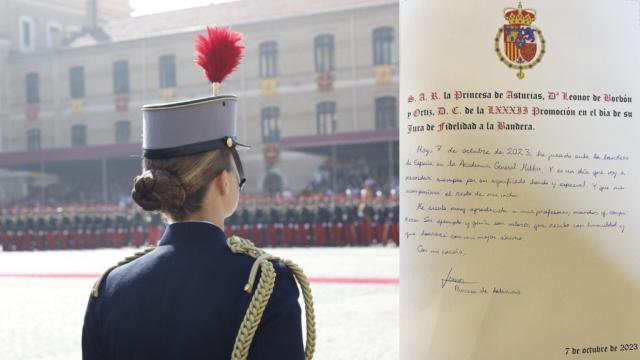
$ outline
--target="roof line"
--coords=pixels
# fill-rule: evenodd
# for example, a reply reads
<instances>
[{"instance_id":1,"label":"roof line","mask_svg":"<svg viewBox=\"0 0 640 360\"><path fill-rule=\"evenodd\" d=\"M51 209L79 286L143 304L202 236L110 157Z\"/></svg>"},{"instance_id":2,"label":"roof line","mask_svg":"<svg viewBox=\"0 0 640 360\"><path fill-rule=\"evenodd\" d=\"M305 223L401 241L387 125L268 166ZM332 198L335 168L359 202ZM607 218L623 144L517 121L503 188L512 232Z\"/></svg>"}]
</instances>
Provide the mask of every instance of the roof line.
<instances>
[{"instance_id":1,"label":"roof line","mask_svg":"<svg viewBox=\"0 0 640 360\"><path fill-rule=\"evenodd\" d=\"M264 23L277 22L316 16L320 16L335 13L339 13L347 11L351 12L366 9L372 9L393 6L397 3L388 2L390 3L371 5L357 5L352 7L338 8L330 10L286 16L232 23L222 23L219 25L236 26L247 26ZM81 45L76 47L72 47L59 48L58 50L64 51L103 46L132 42L151 39L155 39L182 34L195 33L204 30L201 24L192 26L180 28L174 30L161 33L155 33L142 35L138 37L121 40L113 40L105 42L87 45ZM198 9L197 8L183 9L186 10ZM113 21L122 21L122 19Z\"/></svg>"}]
</instances>

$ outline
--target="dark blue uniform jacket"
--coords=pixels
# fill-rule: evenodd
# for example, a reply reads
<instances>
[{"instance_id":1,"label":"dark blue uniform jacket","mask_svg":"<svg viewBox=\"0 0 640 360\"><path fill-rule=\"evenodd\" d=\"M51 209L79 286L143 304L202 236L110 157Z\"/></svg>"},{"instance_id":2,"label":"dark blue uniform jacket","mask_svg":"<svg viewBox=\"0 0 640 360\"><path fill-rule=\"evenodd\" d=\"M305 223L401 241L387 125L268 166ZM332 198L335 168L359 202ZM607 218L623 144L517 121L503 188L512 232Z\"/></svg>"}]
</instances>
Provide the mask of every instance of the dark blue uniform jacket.
<instances>
[{"instance_id":1,"label":"dark blue uniform jacket","mask_svg":"<svg viewBox=\"0 0 640 360\"><path fill-rule=\"evenodd\" d=\"M238 330L252 296L243 290L255 258L241 254L232 254L226 243L226 236L220 228L208 222L179 222L169 225L156 250L114 270L102 281L98 299L90 297L85 316L82 338L83 360L104 359L119 360L168 359L230 359L232 350ZM275 267L277 275L274 289L250 348L249 359L304 359L298 288L291 272L286 266L276 262Z\"/></svg>"}]
</instances>

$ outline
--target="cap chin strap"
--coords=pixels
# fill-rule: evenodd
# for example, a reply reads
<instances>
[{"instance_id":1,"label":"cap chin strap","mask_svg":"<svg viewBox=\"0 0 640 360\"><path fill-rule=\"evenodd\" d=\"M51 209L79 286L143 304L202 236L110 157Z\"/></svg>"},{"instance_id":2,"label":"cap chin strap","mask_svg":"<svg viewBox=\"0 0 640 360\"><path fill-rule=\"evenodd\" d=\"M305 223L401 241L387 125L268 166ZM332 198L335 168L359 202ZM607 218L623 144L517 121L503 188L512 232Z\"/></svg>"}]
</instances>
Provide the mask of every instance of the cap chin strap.
<instances>
[{"instance_id":1,"label":"cap chin strap","mask_svg":"<svg viewBox=\"0 0 640 360\"><path fill-rule=\"evenodd\" d=\"M244 175L243 166L236 148L239 145L249 148L249 146L237 142L235 136L226 136L222 138L197 143L184 145L171 148L157 149L143 149L143 157L150 159L168 158L172 157L190 155L216 149L226 148L231 150L239 177L239 186L241 190L247 180Z\"/></svg>"},{"instance_id":2,"label":"cap chin strap","mask_svg":"<svg viewBox=\"0 0 640 360\"><path fill-rule=\"evenodd\" d=\"M236 148L234 143L234 145L231 149L232 154L239 176L240 180L239 185L239 187L241 190L246 182L246 178L244 176L243 166Z\"/></svg>"},{"instance_id":3,"label":"cap chin strap","mask_svg":"<svg viewBox=\"0 0 640 360\"><path fill-rule=\"evenodd\" d=\"M249 148L251 147L238 142L234 136L225 136L225 137L197 143L187 144L169 148L153 149L147 149L143 148L143 157L151 159L156 159L190 155L223 148L233 149L238 145Z\"/></svg>"}]
</instances>

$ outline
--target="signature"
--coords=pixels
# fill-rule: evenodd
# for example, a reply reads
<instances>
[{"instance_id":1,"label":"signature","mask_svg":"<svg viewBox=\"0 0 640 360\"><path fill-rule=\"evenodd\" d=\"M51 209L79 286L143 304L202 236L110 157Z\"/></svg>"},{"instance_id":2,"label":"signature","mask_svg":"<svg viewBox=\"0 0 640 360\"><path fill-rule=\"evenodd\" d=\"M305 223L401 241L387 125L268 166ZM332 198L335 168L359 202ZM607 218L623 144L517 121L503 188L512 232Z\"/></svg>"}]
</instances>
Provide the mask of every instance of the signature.
<instances>
[{"instance_id":1,"label":"signature","mask_svg":"<svg viewBox=\"0 0 640 360\"><path fill-rule=\"evenodd\" d=\"M446 278L441 279L441 287L443 288L445 287L447 283L466 284L476 284L476 282L469 282L464 280L466 279L462 278L457 278L453 276L452 277L453 268L451 268L448 273L446 277Z\"/></svg>"}]
</instances>

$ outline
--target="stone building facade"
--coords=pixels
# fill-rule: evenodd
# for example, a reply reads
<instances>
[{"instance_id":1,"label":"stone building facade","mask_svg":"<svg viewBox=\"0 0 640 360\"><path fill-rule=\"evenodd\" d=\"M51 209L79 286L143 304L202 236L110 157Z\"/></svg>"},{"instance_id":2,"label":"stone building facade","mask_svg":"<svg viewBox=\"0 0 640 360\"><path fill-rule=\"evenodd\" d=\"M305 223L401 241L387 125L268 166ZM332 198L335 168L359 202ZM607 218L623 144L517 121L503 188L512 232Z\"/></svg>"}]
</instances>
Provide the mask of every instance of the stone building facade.
<instances>
[{"instance_id":1,"label":"stone building facade","mask_svg":"<svg viewBox=\"0 0 640 360\"><path fill-rule=\"evenodd\" d=\"M138 153L141 139L141 105L209 96L211 89L193 59L194 36L204 33L206 25L226 25L244 34L245 57L240 67L223 85L223 92L239 95L237 137L255 147L245 155L257 180L248 187L258 192L263 185L259 180L278 168L292 179L287 182L294 191L305 182L323 157L339 160L339 153L355 143L379 142L390 160L397 153L398 63L398 0L272 0L244 0L131 18L127 0L19 0L1 0L0 8L0 167L60 172L69 161L102 162ZM277 147L278 162L262 166L268 147ZM110 165L96 165L101 172Z\"/></svg>"}]
</instances>

